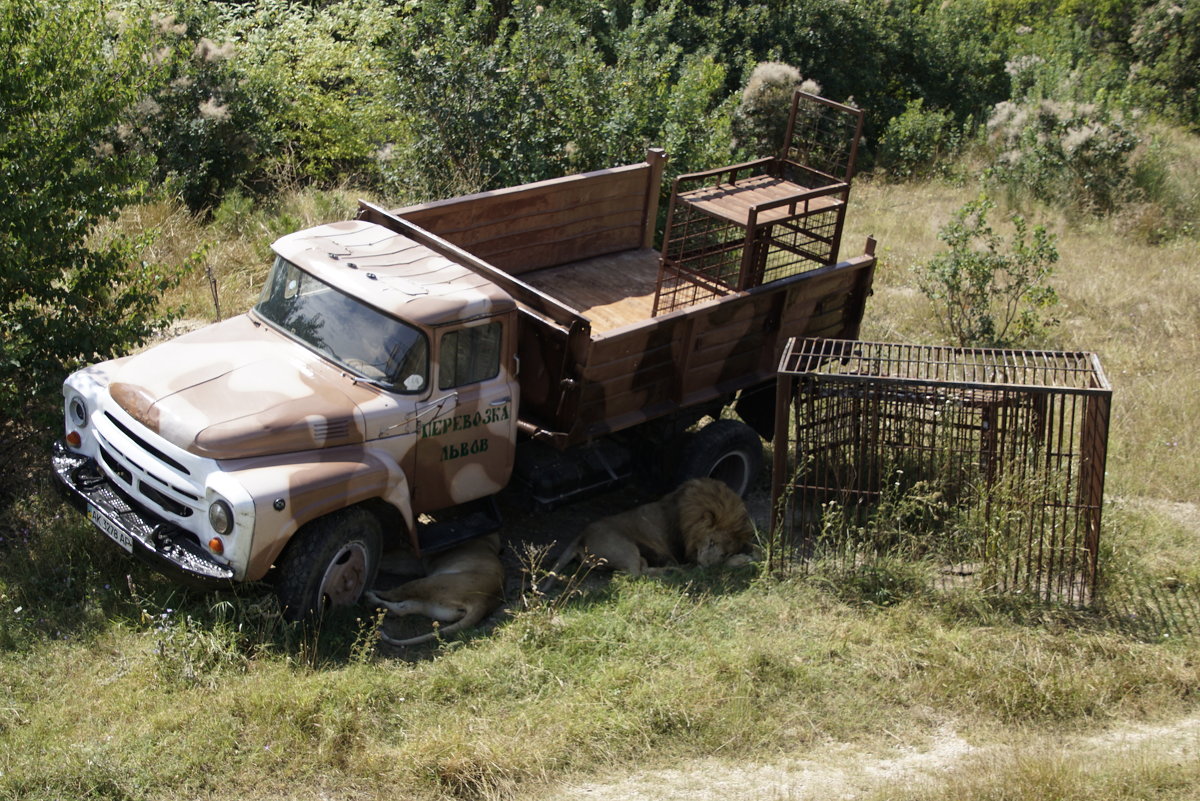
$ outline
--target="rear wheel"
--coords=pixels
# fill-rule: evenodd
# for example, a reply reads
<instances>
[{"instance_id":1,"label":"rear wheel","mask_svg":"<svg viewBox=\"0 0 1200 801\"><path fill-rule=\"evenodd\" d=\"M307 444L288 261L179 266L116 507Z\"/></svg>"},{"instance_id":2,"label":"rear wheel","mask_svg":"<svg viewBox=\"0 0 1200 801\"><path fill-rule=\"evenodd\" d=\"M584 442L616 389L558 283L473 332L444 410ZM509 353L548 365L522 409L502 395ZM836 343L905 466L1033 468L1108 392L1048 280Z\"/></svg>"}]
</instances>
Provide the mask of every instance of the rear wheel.
<instances>
[{"instance_id":1,"label":"rear wheel","mask_svg":"<svg viewBox=\"0 0 1200 801\"><path fill-rule=\"evenodd\" d=\"M303 526L293 537L279 564L275 588L284 610L284 616L291 620L300 620L310 615L321 615L327 608L353 605L371 585L377 573L382 545L382 536L378 519L362 508L350 508L322 517Z\"/></svg>"},{"instance_id":2,"label":"rear wheel","mask_svg":"<svg viewBox=\"0 0 1200 801\"><path fill-rule=\"evenodd\" d=\"M676 477L678 483L697 477L711 477L722 481L744 498L761 474L763 463L763 446L758 434L746 424L733 420L716 420L690 437L684 445L681 453Z\"/></svg>"}]
</instances>

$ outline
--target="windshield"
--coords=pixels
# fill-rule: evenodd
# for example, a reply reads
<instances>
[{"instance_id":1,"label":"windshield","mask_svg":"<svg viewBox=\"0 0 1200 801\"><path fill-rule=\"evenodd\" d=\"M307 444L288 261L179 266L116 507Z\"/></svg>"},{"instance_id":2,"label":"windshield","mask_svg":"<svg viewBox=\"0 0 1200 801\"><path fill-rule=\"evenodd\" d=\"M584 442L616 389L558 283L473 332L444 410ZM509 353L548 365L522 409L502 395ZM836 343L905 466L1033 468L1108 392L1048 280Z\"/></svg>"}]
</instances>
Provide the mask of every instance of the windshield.
<instances>
[{"instance_id":1,"label":"windshield","mask_svg":"<svg viewBox=\"0 0 1200 801\"><path fill-rule=\"evenodd\" d=\"M428 343L421 331L384 314L333 288L281 257L277 258L255 311L268 322L317 352L359 376L404 392L418 392L426 388Z\"/></svg>"}]
</instances>

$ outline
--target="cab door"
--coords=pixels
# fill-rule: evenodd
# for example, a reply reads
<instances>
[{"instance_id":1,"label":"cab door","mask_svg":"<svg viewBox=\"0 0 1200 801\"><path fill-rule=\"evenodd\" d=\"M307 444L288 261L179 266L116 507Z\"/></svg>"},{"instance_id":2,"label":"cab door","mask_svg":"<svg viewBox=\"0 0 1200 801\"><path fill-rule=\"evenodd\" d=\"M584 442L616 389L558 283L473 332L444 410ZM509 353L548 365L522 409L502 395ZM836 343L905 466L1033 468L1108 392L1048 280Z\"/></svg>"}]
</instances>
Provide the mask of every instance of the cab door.
<instances>
[{"instance_id":1,"label":"cab door","mask_svg":"<svg viewBox=\"0 0 1200 801\"><path fill-rule=\"evenodd\" d=\"M414 481L414 512L434 511L493 494L507 486L513 467L516 436L518 389L515 366L515 312L434 328L433 397L453 396L454 402L446 403L433 419L423 420L419 428Z\"/></svg>"}]
</instances>

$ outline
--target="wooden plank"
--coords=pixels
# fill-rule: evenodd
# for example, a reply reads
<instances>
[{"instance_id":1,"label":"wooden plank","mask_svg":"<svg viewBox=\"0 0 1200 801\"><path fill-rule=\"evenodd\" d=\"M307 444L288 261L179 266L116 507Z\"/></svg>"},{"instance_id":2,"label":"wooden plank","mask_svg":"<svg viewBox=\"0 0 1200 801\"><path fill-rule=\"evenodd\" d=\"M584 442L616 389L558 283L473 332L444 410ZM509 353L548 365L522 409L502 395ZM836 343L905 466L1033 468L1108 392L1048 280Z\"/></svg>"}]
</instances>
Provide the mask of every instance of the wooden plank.
<instances>
[{"instance_id":1,"label":"wooden plank","mask_svg":"<svg viewBox=\"0 0 1200 801\"><path fill-rule=\"evenodd\" d=\"M652 249L655 245L657 216L662 188L662 180L666 165L667 157L665 150L658 148L649 148L647 152L646 161L650 168L650 173L646 183L643 219L643 240L641 244L641 248Z\"/></svg>"},{"instance_id":2,"label":"wooden plank","mask_svg":"<svg viewBox=\"0 0 1200 801\"><path fill-rule=\"evenodd\" d=\"M394 213L482 257L496 261L498 265L516 273L643 245L647 223L648 180L661 173L652 165L644 163L461 197L398 209Z\"/></svg>"},{"instance_id":3,"label":"wooden plank","mask_svg":"<svg viewBox=\"0 0 1200 801\"><path fill-rule=\"evenodd\" d=\"M756 353L742 353L733 355L726 362L716 361L694 365L685 378L686 395L691 395L713 387L731 382L738 385L748 385L753 382L744 379L756 372L760 363Z\"/></svg>"},{"instance_id":4,"label":"wooden plank","mask_svg":"<svg viewBox=\"0 0 1200 801\"><path fill-rule=\"evenodd\" d=\"M647 371L648 378L638 381L630 381L628 376L604 384L596 383L589 384L581 400L580 413L589 420L600 419L606 415L619 415L654 402L669 400L671 387L670 374L662 371ZM601 411L600 415L588 414L597 410Z\"/></svg>"},{"instance_id":5,"label":"wooden plank","mask_svg":"<svg viewBox=\"0 0 1200 801\"><path fill-rule=\"evenodd\" d=\"M610 169L579 174L404 207L391 212L421 224L432 223L447 236L471 230L481 224L508 222L519 228L521 220L566 208L586 209L590 204L613 197L635 196L644 190L646 175L651 169L645 162Z\"/></svg>"},{"instance_id":6,"label":"wooden plank","mask_svg":"<svg viewBox=\"0 0 1200 801\"><path fill-rule=\"evenodd\" d=\"M500 265L504 256L529 250L530 245L556 245L569 254L558 260L530 266L517 259L507 259L523 272L541 267L560 264L595 255L586 248L571 247L570 243L579 239L603 236L605 241L598 243L608 252L638 247L642 231L642 207L631 208L625 203L615 201L609 204L597 205L593 214L582 218L565 210L538 218L539 225L515 229L510 225L491 225L473 229L471 241L463 241L459 244L479 256ZM575 251L583 254L575 257Z\"/></svg>"},{"instance_id":7,"label":"wooden plank","mask_svg":"<svg viewBox=\"0 0 1200 801\"><path fill-rule=\"evenodd\" d=\"M764 204L776 202L803 195L811 190L790 181L763 175L749 178L733 184L720 184L689 191L679 197L707 214L743 225L748 224L752 210ZM801 214L809 214L843 205L841 199L835 196L825 195L812 198L799 203L794 213L786 204L757 214L756 224L774 223Z\"/></svg>"},{"instance_id":8,"label":"wooden plank","mask_svg":"<svg viewBox=\"0 0 1200 801\"><path fill-rule=\"evenodd\" d=\"M591 322L594 335L651 318L657 280L659 253L653 250L639 249L597 257L558 267L548 268L524 274L522 280L543 292L559 299L576 310Z\"/></svg>"},{"instance_id":9,"label":"wooden plank","mask_svg":"<svg viewBox=\"0 0 1200 801\"><path fill-rule=\"evenodd\" d=\"M626 343L614 343L609 340L606 347L599 345L593 348L583 374L583 379L589 383L605 384L613 381L632 380L633 376L642 373L643 380L649 380L648 372L673 367L678 359L676 342L668 341L647 342L643 348L612 347Z\"/></svg>"},{"instance_id":10,"label":"wooden plank","mask_svg":"<svg viewBox=\"0 0 1200 801\"><path fill-rule=\"evenodd\" d=\"M489 261L514 275L525 275L533 271L620 252L618 245L636 244L638 238L629 235L638 232L636 228L627 226L619 229L603 229L579 235L569 240L541 242L530 240L507 252L490 256Z\"/></svg>"},{"instance_id":11,"label":"wooden plank","mask_svg":"<svg viewBox=\"0 0 1200 801\"><path fill-rule=\"evenodd\" d=\"M568 329L588 327L588 322L564 304L524 283L520 279L498 269L462 248L411 222L374 205L360 200L358 218L381 225L424 245L454 262L466 267L501 287L520 303Z\"/></svg>"},{"instance_id":12,"label":"wooden plank","mask_svg":"<svg viewBox=\"0 0 1200 801\"><path fill-rule=\"evenodd\" d=\"M587 198L561 191L550 194L532 194L526 198L507 198L503 206L490 215L489 207L495 205L484 198L471 205L464 199L444 201L447 205L431 210L397 210L393 212L443 236L449 240L469 245L512 231L538 230L562 225L564 221L585 220L623 210L631 212L641 209L640 198L633 190L616 193L586 191L588 187L579 187ZM637 187L619 187L624 190Z\"/></svg>"}]
</instances>

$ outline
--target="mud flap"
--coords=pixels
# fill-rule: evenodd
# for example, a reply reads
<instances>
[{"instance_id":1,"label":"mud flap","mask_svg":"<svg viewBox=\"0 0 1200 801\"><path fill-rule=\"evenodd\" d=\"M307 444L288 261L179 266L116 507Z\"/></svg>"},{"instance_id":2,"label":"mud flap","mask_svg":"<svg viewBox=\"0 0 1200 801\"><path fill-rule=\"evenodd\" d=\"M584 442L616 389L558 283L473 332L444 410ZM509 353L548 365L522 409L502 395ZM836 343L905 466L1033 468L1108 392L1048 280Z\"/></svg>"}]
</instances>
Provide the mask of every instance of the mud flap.
<instances>
[{"instance_id":1,"label":"mud flap","mask_svg":"<svg viewBox=\"0 0 1200 801\"><path fill-rule=\"evenodd\" d=\"M742 390L733 407L738 416L761 437L768 442L773 441L775 424L776 388L776 379L772 379Z\"/></svg>"}]
</instances>

